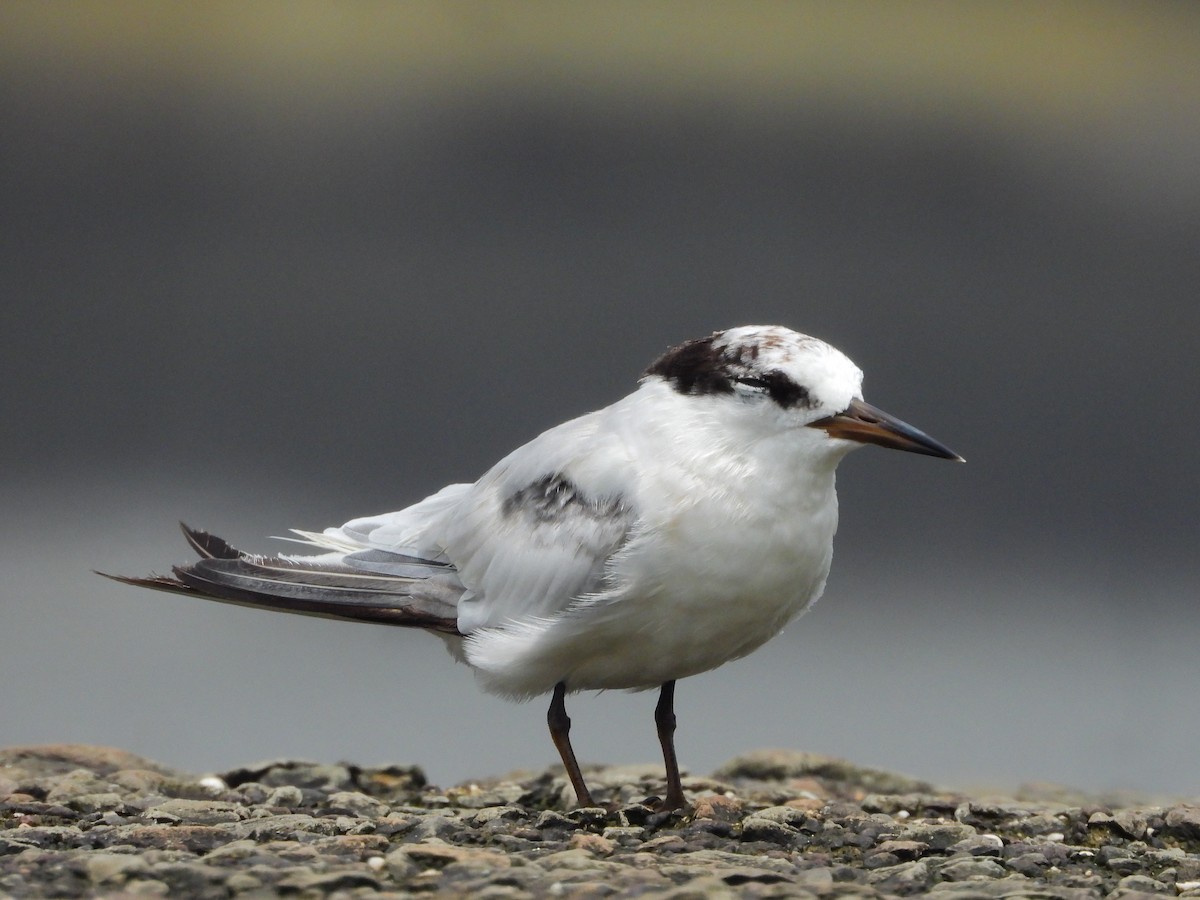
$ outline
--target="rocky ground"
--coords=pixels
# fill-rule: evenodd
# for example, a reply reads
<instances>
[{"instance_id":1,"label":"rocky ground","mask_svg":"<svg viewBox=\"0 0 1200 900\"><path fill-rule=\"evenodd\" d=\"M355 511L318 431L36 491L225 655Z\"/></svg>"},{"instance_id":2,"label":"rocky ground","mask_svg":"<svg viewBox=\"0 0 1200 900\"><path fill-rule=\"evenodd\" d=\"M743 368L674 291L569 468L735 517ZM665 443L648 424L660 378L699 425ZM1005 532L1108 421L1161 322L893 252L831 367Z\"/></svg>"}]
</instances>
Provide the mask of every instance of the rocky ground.
<instances>
[{"instance_id":1,"label":"rocky ground","mask_svg":"<svg viewBox=\"0 0 1200 900\"><path fill-rule=\"evenodd\" d=\"M429 895L483 897L763 897L897 896L1087 898L1159 895L1200 897L1200 802L1163 804L1085 797L1052 788L1026 789L1013 798L979 797L938 790L927 784L811 754L764 750L736 759L711 777L684 779L694 807L685 814L654 814L641 801L660 786L658 769L608 768L589 772L594 793L610 807L570 810L571 794L558 772L515 776L442 790L427 784L419 768L277 761L200 778L115 749L71 745L0 749L0 896L51 897L162 895L196 897Z\"/></svg>"}]
</instances>

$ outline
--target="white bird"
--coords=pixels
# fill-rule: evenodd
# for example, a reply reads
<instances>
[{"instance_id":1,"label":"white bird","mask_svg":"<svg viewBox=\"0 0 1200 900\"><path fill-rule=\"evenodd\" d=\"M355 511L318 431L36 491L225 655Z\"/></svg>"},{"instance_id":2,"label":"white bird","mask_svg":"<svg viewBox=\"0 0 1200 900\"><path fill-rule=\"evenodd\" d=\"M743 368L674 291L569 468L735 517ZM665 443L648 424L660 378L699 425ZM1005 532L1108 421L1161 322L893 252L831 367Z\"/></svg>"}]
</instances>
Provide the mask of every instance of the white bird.
<instances>
[{"instance_id":1,"label":"white bird","mask_svg":"<svg viewBox=\"0 0 1200 900\"><path fill-rule=\"evenodd\" d=\"M648 368L635 391L612 405L551 428L504 458L473 484L455 484L404 510L354 520L321 533L294 532L324 553L267 557L239 552L215 536L183 526L201 560L172 570L174 577L118 578L124 582L261 608L426 629L444 638L455 658L471 666L484 690L518 700L552 692L547 723L581 807L594 805L571 747L564 695L581 690L661 688L655 718L666 767L666 794L657 807L669 811L686 806L675 753L673 700L675 680L712 669L757 649L818 599L827 583L838 516L834 468L849 451L865 443L961 461L961 457L925 434L862 401L862 372L841 352L820 340L775 325L727 329L670 349Z\"/></svg>"}]
</instances>

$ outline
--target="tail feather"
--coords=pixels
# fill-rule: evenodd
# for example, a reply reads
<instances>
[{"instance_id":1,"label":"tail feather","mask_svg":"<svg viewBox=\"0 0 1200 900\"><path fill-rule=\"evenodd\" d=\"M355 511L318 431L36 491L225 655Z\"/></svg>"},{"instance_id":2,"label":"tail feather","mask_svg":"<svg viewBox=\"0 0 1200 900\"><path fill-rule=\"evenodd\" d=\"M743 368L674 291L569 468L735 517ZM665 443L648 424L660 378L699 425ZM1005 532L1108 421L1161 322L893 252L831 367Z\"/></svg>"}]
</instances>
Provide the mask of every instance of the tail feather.
<instances>
[{"instance_id":1,"label":"tail feather","mask_svg":"<svg viewBox=\"0 0 1200 900\"><path fill-rule=\"evenodd\" d=\"M238 559L246 555L233 547L220 538L201 530L195 529L181 522L180 527L188 543L197 553L201 558Z\"/></svg>"},{"instance_id":2,"label":"tail feather","mask_svg":"<svg viewBox=\"0 0 1200 900\"><path fill-rule=\"evenodd\" d=\"M114 581L129 585L154 589L195 596L200 595L195 589L173 578L153 574L143 577L121 576L94 570L97 574Z\"/></svg>"},{"instance_id":3,"label":"tail feather","mask_svg":"<svg viewBox=\"0 0 1200 900\"><path fill-rule=\"evenodd\" d=\"M173 577L154 575L141 578L105 575L121 583L201 597L237 605L346 620L422 628L457 635L457 601L464 591L452 566L404 557L382 571L371 571L359 560L353 568L332 557L264 557L243 553L215 535L182 525L184 536L201 558L197 563L173 567Z\"/></svg>"}]
</instances>

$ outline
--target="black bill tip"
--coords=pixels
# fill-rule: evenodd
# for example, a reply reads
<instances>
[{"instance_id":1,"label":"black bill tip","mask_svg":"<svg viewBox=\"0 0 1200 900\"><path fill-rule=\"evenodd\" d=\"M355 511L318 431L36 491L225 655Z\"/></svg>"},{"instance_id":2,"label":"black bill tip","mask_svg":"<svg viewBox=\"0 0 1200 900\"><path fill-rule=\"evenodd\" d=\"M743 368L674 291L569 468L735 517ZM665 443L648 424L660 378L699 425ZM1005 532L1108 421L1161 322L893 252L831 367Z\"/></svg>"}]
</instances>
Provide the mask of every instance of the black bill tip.
<instances>
[{"instance_id":1,"label":"black bill tip","mask_svg":"<svg viewBox=\"0 0 1200 900\"><path fill-rule=\"evenodd\" d=\"M834 438L874 444L888 448L962 462L966 462L964 458L924 432L859 399L854 399L845 411L811 423L811 427L820 428Z\"/></svg>"}]
</instances>

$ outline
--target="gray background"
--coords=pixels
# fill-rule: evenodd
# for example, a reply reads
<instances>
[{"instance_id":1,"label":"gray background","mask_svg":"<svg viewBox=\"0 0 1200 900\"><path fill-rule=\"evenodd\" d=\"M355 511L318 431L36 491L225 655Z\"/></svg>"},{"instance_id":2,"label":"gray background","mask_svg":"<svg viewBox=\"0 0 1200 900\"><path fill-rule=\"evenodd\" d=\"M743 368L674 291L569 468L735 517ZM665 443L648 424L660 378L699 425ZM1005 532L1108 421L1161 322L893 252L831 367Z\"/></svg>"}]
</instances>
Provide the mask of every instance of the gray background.
<instances>
[{"instance_id":1,"label":"gray background","mask_svg":"<svg viewBox=\"0 0 1200 900\"><path fill-rule=\"evenodd\" d=\"M441 784L554 762L541 701L517 706L481 694L431 637L416 633L253 612L109 584L91 568L138 575L189 557L174 525L181 518L259 552L289 526L313 529L413 502L448 482L469 480L538 431L621 396L665 346L733 324L778 322L832 341L865 368L867 397L965 454L966 467L867 448L841 466L842 527L826 599L760 653L679 685L679 745L684 766L703 773L742 750L775 745L830 753L956 785L1050 781L1187 794L1200 792L1195 345L1200 316L1200 7L1194 4L462 5L10 4L0 7L0 291L4 297L0 453L0 745L69 741L113 744L200 772L275 756L420 763ZM649 695L608 694L573 701L576 746L586 761L656 761Z\"/></svg>"}]
</instances>

